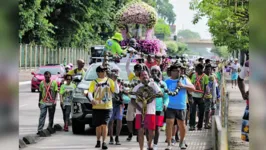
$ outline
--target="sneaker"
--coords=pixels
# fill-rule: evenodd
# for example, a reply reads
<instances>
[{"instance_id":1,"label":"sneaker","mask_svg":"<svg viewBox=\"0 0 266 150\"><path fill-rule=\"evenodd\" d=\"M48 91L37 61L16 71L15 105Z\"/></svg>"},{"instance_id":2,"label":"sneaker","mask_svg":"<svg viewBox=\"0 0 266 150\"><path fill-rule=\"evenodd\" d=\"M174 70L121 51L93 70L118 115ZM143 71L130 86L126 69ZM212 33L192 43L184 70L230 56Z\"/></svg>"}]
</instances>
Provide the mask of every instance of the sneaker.
<instances>
[{"instance_id":1,"label":"sneaker","mask_svg":"<svg viewBox=\"0 0 266 150\"><path fill-rule=\"evenodd\" d=\"M102 149L105 150L103 149L108 149L107 145L104 141L102 144Z\"/></svg>"},{"instance_id":2,"label":"sneaker","mask_svg":"<svg viewBox=\"0 0 266 150\"><path fill-rule=\"evenodd\" d=\"M202 129L203 128L198 128L197 130L201 131Z\"/></svg>"},{"instance_id":3,"label":"sneaker","mask_svg":"<svg viewBox=\"0 0 266 150\"><path fill-rule=\"evenodd\" d=\"M173 146L177 143L176 142L173 138L171 141L172 146Z\"/></svg>"},{"instance_id":4,"label":"sneaker","mask_svg":"<svg viewBox=\"0 0 266 150\"><path fill-rule=\"evenodd\" d=\"M112 145L114 144L114 141L112 137L110 137L110 140L109 144Z\"/></svg>"},{"instance_id":5,"label":"sneaker","mask_svg":"<svg viewBox=\"0 0 266 150\"><path fill-rule=\"evenodd\" d=\"M166 125L165 123L161 129L161 131L165 131L166 129Z\"/></svg>"},{"instance_id":6,"label":"sneaker","mask_svg":"<svg viewBox=\"0 0 266 150\"><path fill-rule=\"evenodd\" d=\"M171 150L172 149L171 146L166 146L168 147L164 149L166 150Z\"/></svg>"},{"instance_id":7,"label":"sneaker","mask_svg":"<svg viewBox=\"0 0 266 150\"><path fill-rule=\"evenodd\" d=\"M181 143L180 143L179 147L182 149L186 149L187 147L185 143L183 142Z\"/></svg>"},{"instance_id":8,"label":"sneaker","mask_svg":"<svg viewBox=\"0 0 266 150\"><path fill-rule=\"evenodd\" d=\"M207 125L203 128L207 129L211 129L211 126Z\"/></svg>"},{"instance_id":9,"label":"sneaker","mask_svg":"<svg viewBox=\"0 0 266 150\"><path fill-rule=\"evenodd\" d=\"M127 139L125 140L130 141L132 140L132 138L133 134L131 134L133 133L129 134Z\"/></svg>"},{"instance_id":10,"label":"sneaker","mask_svg":"<svg viewBox=\"0 0 266 150\"><path fill-rule=\"evenodd\" d=\"M97 141L97 143L95 147L96 148L100 148L101 146L101 142L99 141Z\"/></svg>"},{"instance_id":11,"label":"sneaker","mask_svg":"<svg viewBox=\"0 0 266 150\"><path fill-rule=\"evenodd\" d=\"M115 139L116 145L121 145L120 141L119 143L119 138L117 136Z\"/></svg>"},{"instance_id":12,"label":"sneaker","mask_svg":"<svg viewBox=\"0 0 266 150\"><path fill-rule=\"evenodd\" d=\"M195 127L191 127L190 126L189 131L194 131L195 129Z\"/></svg>"},{"instance_id":13,"label":"sneaker","mask_svg":"<svg viewBox=\"0 0 266 150\"><path fill-rule=\"evenodd\" d=\"M158 148L157 144L154 144L153 147L154 150L158 150Z\"/></svg>"}]
</instances>

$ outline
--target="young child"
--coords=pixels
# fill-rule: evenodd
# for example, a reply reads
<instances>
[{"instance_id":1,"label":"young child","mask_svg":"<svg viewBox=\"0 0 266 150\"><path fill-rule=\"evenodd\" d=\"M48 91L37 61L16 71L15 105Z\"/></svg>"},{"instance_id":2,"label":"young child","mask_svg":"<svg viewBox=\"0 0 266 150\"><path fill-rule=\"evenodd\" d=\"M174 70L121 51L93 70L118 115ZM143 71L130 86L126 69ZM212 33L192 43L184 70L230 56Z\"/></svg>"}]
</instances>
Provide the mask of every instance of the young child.
<instances>
[{"instance_id":1,"label":"young child","mask_svg":"<svg viewBox=\"0 0 266 150\"><path fill-rule=\"evenodd\" d=\"M61 86L60 91L60 103L63 114L64 124L64 131L68 132L69 119L71 110L71 105L73 98L73 92L76 87L76 85L70 82L72 81L72 75L66 75L65 77L66 83Z\"/></svg>"},{"instance_id":2,"label":"young child","mask_svg":"<svg viewBox=\"0 0 266 150\"><path fill-rule=\"evenodd\" d=\"M210 75L209 78L209 82L206 87L206 93L204 98L205 104L205 129L209 129L211 128L209 124L210 116L211 109L213 104L216 103L216 85L214 81L214 76Z\"/></svg>"}]
</instances>

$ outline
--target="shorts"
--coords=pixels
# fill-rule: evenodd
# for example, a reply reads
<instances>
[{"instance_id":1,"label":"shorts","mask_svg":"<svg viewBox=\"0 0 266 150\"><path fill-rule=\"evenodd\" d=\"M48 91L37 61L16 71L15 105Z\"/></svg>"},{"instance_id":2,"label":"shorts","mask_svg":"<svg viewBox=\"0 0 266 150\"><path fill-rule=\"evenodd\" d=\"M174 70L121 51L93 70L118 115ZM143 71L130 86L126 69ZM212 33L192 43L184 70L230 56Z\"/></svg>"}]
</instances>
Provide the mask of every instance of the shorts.
<instances>
[{"instance_id":1,"label":"shorts","mask_svg":"<svg viewBox=\"0 0 266 150\"><path fill-rule=\"evenodd\" d=\"M164 122L164 112L162 111L156 111L156 126L162 127Z\"/></svg>"},{"instance_id":2,"label":"shorts","mask_svg":"<svg viewBox=\"0 0 266 150\"><path fill-rule=\"evenodd\" d=\"M135 109L131 102L128 103L128 104L126 116L126 120L129 121L134 121L135 115Z\"/></svg>"},{"instance_id":3,"label":"shorts","mask_svg":"<svg viewBox=\"0 0 266 150\"><path fill-rule=\"evenodd\" d=\"M184 121L186 118L186 109L180 110L181 109L177 109L167 108L166 113L166 119L176 119Z\"/></svg>"},{"instance_id":4,"label":"shorts","mask_svg":"<svg viewBox=\"0 0 266 150\"><path fill-rule=\"evenodd\" d=\"M204 99L204 106L205 104L204 109L205 112L210 112L211 110L212 102L211 101L213 100L209 99Z\"/></svg>"},{"instance_id":5,"label":"shorts","mask_svg":"<svg viewBox=\"0 0 266 150\"><path fill-rule=\"evenodd\" d=\"M237 80L238 76L238 74L239 73L235 72L231 74L231 80Z\"/></svg>"},{"instance_id":6,"label":"shorts","mask_svg":"<svg viewBox=\"0 0 266 150\"><path fill-rule=\"evenodd\" d=\"M122 105L120 105L113 108L113 110L112 115L110 119L110 121L117 120L122 120L123 118L124 109Z\"/></svg>"},{"instance_id":7,"label":"shorts","mask_svg":"<svg viewBox=\"0 0 266 150\"><path fill-rule=\"evenodd\" d=\"M109 122L112 115L112 109L93 109L92 116L93 117L92 120L94 126L97 127L103 125L108 125Z\"/></svg>"},{"instance_id":8,"label":"shorts","mask_svg":"<svg viewBox=\"0 0 266 150\"><path fill-rule=\"evenodd\" d=\"M155 130L156 126L156 115L152 114L147 114L145 115L144 124L144 128L150 130ZM142 116L141 114L137 114L136 116L135 125L135 129L137 129L137 130L141 128L142 126Z\"/></svg>"}]
</instances>

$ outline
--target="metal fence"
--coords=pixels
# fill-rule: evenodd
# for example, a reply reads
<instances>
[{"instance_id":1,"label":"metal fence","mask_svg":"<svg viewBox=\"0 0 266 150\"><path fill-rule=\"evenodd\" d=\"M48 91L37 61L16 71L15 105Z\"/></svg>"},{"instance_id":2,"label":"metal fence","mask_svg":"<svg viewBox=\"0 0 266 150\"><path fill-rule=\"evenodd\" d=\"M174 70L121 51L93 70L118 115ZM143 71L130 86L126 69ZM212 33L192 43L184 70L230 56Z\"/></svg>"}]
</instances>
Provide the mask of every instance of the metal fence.
<instances>
[{"instance_id":1,"label":"metal fence","mask_svg":"<svg viewBox=\"0 0 266 150\"><path fill-rule=\"evenodd\" d=\"M19 55L19 66L20 70L31 70L44 65L49 64L62 64L67 63L65 64L71 63L75 65L76 65L76 60L78 59L82 59L87 63L88 61L89 51L85 49L73 48L57 48L53 49L38 45L20 44Z\"/></svg>"},{"instance_id":2,"label":"metal fence","mask_svg":"<svg viewBox=\"0 0 266 150\"><path fill-rule=\"evenodd\" d=\"M221 80L220 84L219 82L220 88L221 96L219 104L217 109L219 112L215 114L212 118L212 130L213 148L215 150L227 150L229 149L228 142L228 122L229 100L229 94L226 90L226 82L225 75L226 74L222 73Z\"/></svg>"}]
</instances>

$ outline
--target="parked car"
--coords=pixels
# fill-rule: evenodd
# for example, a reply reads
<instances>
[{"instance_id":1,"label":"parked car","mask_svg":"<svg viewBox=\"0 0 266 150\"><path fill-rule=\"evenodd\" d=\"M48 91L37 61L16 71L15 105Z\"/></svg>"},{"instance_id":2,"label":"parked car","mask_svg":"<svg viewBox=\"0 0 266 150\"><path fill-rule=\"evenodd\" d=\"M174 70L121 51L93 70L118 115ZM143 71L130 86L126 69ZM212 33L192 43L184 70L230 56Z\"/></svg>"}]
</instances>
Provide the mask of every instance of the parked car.
<instances>
[{"instance_id":1,"label":"parked car","mask_svg":"<svg viewBox=\"0 0 266 150\"><path fill-rule=\"evenodd\" d=\"M97 77L96 68L103 63L94 63L92 64L91 64L86 73L85 76L78 85L76 89L73 94L72 113L71 111L72 119L72 130L74 134L80 134L84 132L85 128L85 124L89 124L91 128L92 126L93 128L92 117L92 106L89 102L89 101L84 95L84 90L88 90L90 82L96 79ZM121 70L120 75L120 79L124 80L125 83L128 82L128 78L125 69L126 64L124 63L118 63L120 64L116 64ZM126 110L125 108L123 120L123 124L126 124L125 113L126 115ZM133 66L136 64L132 63L130 64L130 68L133 72ZM108 64L112 65L115 63L110 63ZM124 107L127 108L127 105Z\"/></svg>"},{"instance_id":2,"label":"parked car","mask_svg":"<svg viewBox=\"0 0 266 150\"><path fill-rule=\"evenodd\" d=\"M64 74L65 74L65 69L63 65L55 64L50 64L48 65L42 66L37 69L36 71L31 73L33 76L31 82L31 92L34 92L39 89L40 82L44 80L44 72L48 71L51 72L51 80L53 80L57 81L58 87L60 90L60 83L62 82Z\"/></svg>"}]
</instances>

